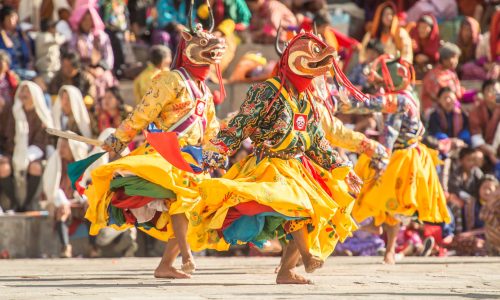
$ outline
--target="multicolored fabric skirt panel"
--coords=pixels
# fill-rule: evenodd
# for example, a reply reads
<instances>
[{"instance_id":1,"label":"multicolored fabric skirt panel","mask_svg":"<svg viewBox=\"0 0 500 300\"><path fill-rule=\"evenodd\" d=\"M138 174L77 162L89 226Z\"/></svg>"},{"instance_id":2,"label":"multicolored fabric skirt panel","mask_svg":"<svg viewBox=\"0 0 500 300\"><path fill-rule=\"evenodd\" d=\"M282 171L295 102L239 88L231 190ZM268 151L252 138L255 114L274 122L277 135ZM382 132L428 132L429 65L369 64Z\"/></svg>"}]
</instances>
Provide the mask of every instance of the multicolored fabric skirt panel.
<instances>
[{"instance_id":1,"label":"multicolored fabric skirt panel","mask_svg":"<svg viewBox=\"0 0 500 300\"><path fill-rule=\"evenodd\" d=\"M329 190L324 188L325 184L308 159L304 157L286 160L277 158L264 158L259 161L254 155L250 155L230 169L223 178L204 180L200 185L202 199L191 214L197 218L191 220L191 228L199 243L192 250L200 250L206 247L213 248L213 243L223 241L227 243L236 244L249 242L259 246L265 241L276 237L280 237L307 225L308 241L311 253L324 259L332 253L337 242L350 234L349 225L340 215L341 206L332 198Z\"/></svg>"},{"instance_id":2,"label":"multicolored fabric skirt panel","mask_svg":"<svg viewBox=\"0 0 500 300\"><path fill-rule=\"evenodd\" d=\"M150 235L162 241L166 241L174 237L170 215L184 213L190 219L190 212L200 199L198 186L203 179L210 178L209 175L201 174L197 175L175 168L147 144L145 144L128 155L96 169L92 172L92 183L87 189L85 193L88 199L89 207L85 216L91 223L90 234L96 235L101 228L109 226L119 229L123 229L135 226ZM184 159L191 161L195 160L191 154L183 152Z\"/></svg>"}]
</instances>

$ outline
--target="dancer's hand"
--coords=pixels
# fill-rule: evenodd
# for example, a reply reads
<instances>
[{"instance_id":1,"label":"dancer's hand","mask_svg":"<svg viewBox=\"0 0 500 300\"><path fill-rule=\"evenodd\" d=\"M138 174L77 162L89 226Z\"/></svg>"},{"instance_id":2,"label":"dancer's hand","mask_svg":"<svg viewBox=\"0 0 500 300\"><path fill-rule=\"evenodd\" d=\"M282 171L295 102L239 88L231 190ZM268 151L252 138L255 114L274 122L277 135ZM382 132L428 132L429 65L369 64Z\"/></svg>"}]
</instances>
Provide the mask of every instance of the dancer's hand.
<instances>
[{"instance_id":1,"label":"dancer's hand","mask_svg":"<svg viewBox=\"0 0 500 300\"><path fill-rule=\"evenodd\" d=\"M374 170L376 172L375 179L378 179L385 170L387 168L389 161L390 158L388 152L385 147L381 144L376 142L376 146L370 158L371 160L369 164L370 168Z\"/></svg>"},{"instance_id":2,"label":"dancer's hand","mask_svg":"<svg viewBox=\"0 0 500 300\"><path fill-rule=\"evenodd\" d=\"M214 151L203 150L203 166L202 166L205 171L209 170L212 171L215 169L220 168L226 168L228 163L228 159L227 156Z\"/></svg>"},{"instance_id":3,"label":"dancer's hand","mask_svg":"<svg viewBox=\"0 0 500 300\"><path fill-rule=\"evenodd\" d=\"M128 145L122 142L113 134L111 134L105 139L103 144L101 148L106 151L111 153L109 154L117 153L121 153L126 147Z\"/></svg>"},{"instance_id":4,"label":"dancer's hand","mask_svg":"<svg viewBox=\"0 0 500 300\"><path fill-rule=\"evenodd\" d=\"M359 176L352 170L351 170L347 176L345 180L348 186L350 191L355 195L357 195L361 192L361 188L363 184L363 182Z\"/></svg>"}]
</instances>

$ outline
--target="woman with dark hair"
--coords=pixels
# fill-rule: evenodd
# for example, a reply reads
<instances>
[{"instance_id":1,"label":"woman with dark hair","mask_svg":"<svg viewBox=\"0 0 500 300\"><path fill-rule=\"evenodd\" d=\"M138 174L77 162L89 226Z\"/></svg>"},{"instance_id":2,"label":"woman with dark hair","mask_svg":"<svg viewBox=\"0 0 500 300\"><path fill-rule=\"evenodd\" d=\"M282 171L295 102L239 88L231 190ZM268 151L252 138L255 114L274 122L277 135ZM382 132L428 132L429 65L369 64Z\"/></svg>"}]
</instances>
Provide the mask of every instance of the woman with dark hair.
<instances>
[{"instance_id":1,"label":"woman with dark hair","mask_svg":"<svg viewBox=\"0 0 500 300\"><path fill-rule=\"evenodd\" d=\"M409 62L413 62L413 52L411 40L406 30L400 26L396 14L396 5L388 1L378 5L372 25L371 30L366 33L363 39L359 60L364 63L366 46L371 39L374 39L380 41L384 47L385 53L391 55L400 57Z\"/></svg>"},{"instance_id":2,"label":"woman with dark hair","mask_svg":"<svg viewBox=\"0 0 500 300\"><path fill-rule=\"evenodd\" d=\"M429 69L428 65L433 65L437 63L439 57L440 37L438 24L436 19L431 13L426 13L421 16L416 24L416 26L410 30L410 36L412 40L412 44L414 56L414 60L413 61L417 79L422 79L425 74Z\"/></svg>"},{"instance_id":3,"label":"woman with dark hair","mask_svg":"<svg viewBox=\"0 0 500 300\"><path fill-rule=\"evenodd\" d=\"M119 125L126 117L131 111L131 107L125 104L123 99L117 87L109 87L106 91L95 108L95 118L93 126L93 130L94 134L102 132L105 128L117 128Z\"/></svg>"},{"instance_id":4,"label":"woman with dark hair","mask_svg":"<svg viewBox=\"0 0 500 300\"><path fill-rule=\"evenodd\" d=\"M31 41L27 35L22 32L18 26L19 17L16 11L11 6L3 6L0 10L0 48L6 51L9 55L11 62L11 69L23 79L31 79L36 76L36 72L32 70L33 57L31 49Z\"/></svg>"},{"instance_id":5,"label":"woman with dark hair","mask_svg":"<svg viewBox=\"0 0 500 300\"><path fill-rule=\"evenodd\" d=\"M470 134L468 117L462 109L455 92L450 87L444 87L439 90L437 97L439 98L435 109L430 116L429 123L427 128L429 134L434 136L439 139L443 139L447 138L454 139L459 139L470 145Z\"/></svg>"}]
</instances>

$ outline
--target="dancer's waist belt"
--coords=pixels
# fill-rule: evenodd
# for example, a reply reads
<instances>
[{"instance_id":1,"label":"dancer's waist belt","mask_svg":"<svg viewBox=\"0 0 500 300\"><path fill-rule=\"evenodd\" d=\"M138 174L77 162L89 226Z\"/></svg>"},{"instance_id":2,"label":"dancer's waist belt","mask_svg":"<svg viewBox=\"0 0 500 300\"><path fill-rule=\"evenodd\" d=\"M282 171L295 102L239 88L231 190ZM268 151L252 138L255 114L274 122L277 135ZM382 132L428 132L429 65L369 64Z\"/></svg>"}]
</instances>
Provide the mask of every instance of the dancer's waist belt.
<instances>
[{"instance_id":1,"label":"dancer's waist belt","mask_svg":"<svg viewBox=\"0 0 500 300\"><path fill-rule=\"evenodd\" d=\"M258 148L254 150L255 157L256 156L262 159L263 158L278 158L286 160L293 159L301 156L304 154L302 150L298 149L295 151L276 151L278 152L273 151L269 148Z\"/></svg>"}]
</instances>

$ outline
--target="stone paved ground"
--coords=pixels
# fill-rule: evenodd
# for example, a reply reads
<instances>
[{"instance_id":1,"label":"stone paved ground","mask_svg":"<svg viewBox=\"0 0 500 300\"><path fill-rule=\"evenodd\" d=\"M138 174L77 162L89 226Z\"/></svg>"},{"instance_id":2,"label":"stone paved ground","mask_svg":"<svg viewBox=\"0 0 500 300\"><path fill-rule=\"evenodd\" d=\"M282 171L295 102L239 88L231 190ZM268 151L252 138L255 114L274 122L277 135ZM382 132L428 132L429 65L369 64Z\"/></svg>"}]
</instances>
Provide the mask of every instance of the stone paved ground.
<instances>
[{"instance_id":1,"label":"stone paved ground","mask_svg":"<svg viewBox=\"0 0 500 300\"><path fill-rule=\"evenodd\" d=\"M500 299L500 258L407 258L395 266L381 265L379 257L365 257L349 258L331 257L323 268L312 275L315 285L305 286L275 285L273 270L278 258L197 258L199 270L192 280L157 280L152 277L152 271L160 259L157 258L99 259L90 260L86 259L6 260L0 261L0 299L184 299L349 299L487 299Z\"/></svg>"}]
</instances>

